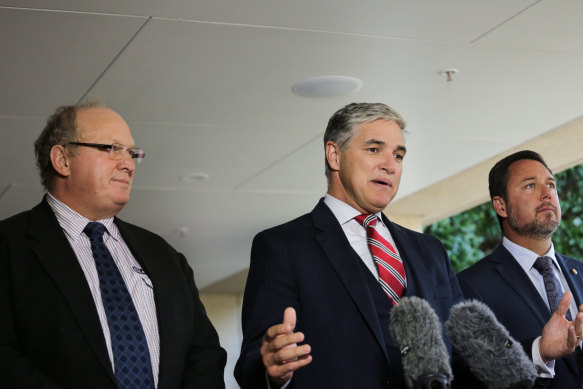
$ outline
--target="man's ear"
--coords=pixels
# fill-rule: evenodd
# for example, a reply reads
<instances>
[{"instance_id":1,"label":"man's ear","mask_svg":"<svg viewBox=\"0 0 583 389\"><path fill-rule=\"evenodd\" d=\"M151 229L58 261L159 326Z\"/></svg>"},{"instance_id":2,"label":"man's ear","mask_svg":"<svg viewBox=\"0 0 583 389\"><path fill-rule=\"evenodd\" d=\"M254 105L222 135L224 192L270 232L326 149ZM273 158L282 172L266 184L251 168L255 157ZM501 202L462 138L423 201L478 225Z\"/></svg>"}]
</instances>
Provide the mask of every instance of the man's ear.
<instances>
[{"instance_id":1,"label":"man's ear","mask_svg":"<svg viewBox=\"0 0 583 389\"><path fill-rule=\"evenodd\" d=\"M53 167L58 174L64 177L69 176L70 172L70 159L63 145L54 145L51 149L50 155L50 159Z\"/></svg>"},{"instance_id":2,"label":"man's ear","mask_svg":"<svg viewBox=\"0 0 583 389\"><path fill-rule=\"evenodd\" d=\"M332 171L338 171L340 162L340 149L337 143L331 141L327 141L325 148L326 159Z\"/></svg>"},{"instance_id":3,"label":"man's ear","mask_svg":"<svg viewBox=\"0 0 583 389\"><path fill-rule=\"evenodd\" d=\"M494 196L492 200L492 204L495 211L500 217L505 218L507 217L507 213L505 200L502 197L498 196Z\"/></svg>"}]
</instances>

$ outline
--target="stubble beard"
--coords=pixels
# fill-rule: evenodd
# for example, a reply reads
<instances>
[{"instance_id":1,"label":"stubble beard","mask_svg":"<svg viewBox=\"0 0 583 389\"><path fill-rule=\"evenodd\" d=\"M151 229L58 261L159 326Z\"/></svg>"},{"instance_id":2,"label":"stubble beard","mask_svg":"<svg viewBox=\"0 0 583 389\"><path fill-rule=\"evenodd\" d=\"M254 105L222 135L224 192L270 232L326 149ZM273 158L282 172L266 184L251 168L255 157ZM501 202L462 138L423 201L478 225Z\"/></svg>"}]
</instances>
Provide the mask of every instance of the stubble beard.
<instances>
[{"instance_id":1,"label":"stubble beard","mask_svg":"<svg viewBox=\"0 0 583 389\"><path fill-rule=\"evenodd\" d=\"M542 240L549 239L556 230L560 224L560 220L558 217L557 211L554 212L555 218L553 218L551 214L547 214L542 220L536 218L532 222L521 224L515 218L510 205L507 206L508 212L507 221L510 227L519 235L537 240Z\"/></svg>"}]
</instances>

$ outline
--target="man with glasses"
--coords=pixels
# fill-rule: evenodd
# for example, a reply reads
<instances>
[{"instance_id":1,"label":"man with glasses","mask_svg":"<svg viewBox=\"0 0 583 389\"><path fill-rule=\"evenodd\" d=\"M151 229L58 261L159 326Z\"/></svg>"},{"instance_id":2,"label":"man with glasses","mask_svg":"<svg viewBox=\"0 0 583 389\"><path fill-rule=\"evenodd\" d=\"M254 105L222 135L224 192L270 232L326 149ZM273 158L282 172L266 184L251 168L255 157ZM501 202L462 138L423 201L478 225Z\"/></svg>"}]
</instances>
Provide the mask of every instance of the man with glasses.
<instances>
[{"instance_id":1,"label":"man with glasses","mask_svg":"<svg viewBox=\"0 0 583 389\"><path fill-rule=\"evenodd\" d=\"M224 388L223 372L226 354L199 298L192 271L185 258L160 237L115 217L129 200L135 167L145 156L145 152L135 146L127 123L114 111L94 103L60 107L48 120L45 128L35 143L35 152L43 186L48 192L41 203L31 210L0 222L0 388Z\"/></svg>"}]
</instances>

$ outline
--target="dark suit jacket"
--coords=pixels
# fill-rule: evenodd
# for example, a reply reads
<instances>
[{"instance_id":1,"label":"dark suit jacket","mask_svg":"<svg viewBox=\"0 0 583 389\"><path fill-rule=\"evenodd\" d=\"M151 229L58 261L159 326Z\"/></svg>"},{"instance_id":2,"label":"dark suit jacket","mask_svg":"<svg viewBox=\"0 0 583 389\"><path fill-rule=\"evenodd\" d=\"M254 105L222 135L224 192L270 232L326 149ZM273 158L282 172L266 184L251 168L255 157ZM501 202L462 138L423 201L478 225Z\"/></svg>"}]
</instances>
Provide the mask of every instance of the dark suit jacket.
<instances>
[{"instance_id":1,"label":"dark suit jacket","mask_svg":"<svg viewBox=\"0 0 583 389\"><path fill-rule=\"evenodd\" d=\"M507 249L500 245L490 254L469 268L459 273L458 278L466 299L472 298L480 300L489 306L495 314L497 318L509 331L511 336L522 343L527 355L531 355L532 343L542 332L544 326L551 316L548 305L542 298L524 271ZM571 355L555 361L555 377L547 383L549 388L565 389L569 388L582 388L583 378L581 367L576 360L580 360L580 356ZM575 259L556 253L557 260L573 294L578 307L583 301L583 263ZM581 354L580 348L574 353Z\"/></svg>"},{"instance_id":2,"label":"dark suit jacket","mask_svg":"<svg viewBox=\"0 0 583 389\"><path fill-rule=\"evenodd\" d=\"M294 307L297 313L296 331L303 332L312 350L312 363L295 372L289 388L364 388L371 389L403 386L403 380L399 349L391 338L386 341L392 345L386 348L384 331L375 310L360 259L350 245L339 223L322 199L312 212L290 222L259 233L253 241L250 269L244 297L242 317L244 339L234 375L243 389L266 388L266 374L260 354L261 339L269 327L282 322L284 309L289 306ZM437 239L409 230L385 220L404 261L408 284L406 296L416 295L426 299L436 311L442 321L447 318L451 306L462 299L462 294L443 247Z\"/></svg>"},{"instance_id":3,"label":"dark suit jacket","mask_svg":"<svg viewBox=\"0 0 583 389\"><path fill-rule=\"evenodd\" d=\"M33 209L0 222L0 388L81 388L112 389L116 387L113 374L96 308L84 274L66 237L48 203L44 201ZM220 347L217 334L207 317L194 282L193 273L186 260L160 237L116 218L115 222L133 254L147 273L153 284L160 339L159 389L184 388L224 388L223 371L226 359L225 351Z\"/></svg>"}]
</instances>

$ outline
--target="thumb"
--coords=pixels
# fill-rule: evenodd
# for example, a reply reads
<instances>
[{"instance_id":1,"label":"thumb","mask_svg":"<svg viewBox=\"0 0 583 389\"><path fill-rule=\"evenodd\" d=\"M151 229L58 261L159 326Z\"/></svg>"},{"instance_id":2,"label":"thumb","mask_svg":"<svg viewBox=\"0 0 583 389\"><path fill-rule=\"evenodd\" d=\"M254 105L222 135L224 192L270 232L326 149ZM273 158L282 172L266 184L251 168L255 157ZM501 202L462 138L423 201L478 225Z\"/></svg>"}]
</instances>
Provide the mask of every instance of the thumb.
<instances>
[{"instance_id":1,"label":"thumb","mask_svg":"<svg viewBox=\"0 0 583 389\"><path fill-rule=\"evenodd\" d=\"M561 315L565 315L567 311L569 308L572 298L572 296L570 292L565 292L562 297L560 301L556 310L556 312L560 314Z\"/></svg>"},{"instance_id":2,"label":"thumb","mask_svg":"<svg viewBox=\"0 0 583 389\"><path fill-rule=\"evenodd\" d=\"M283 323L286 324L290 325L292 332L295 327L296 323L296 312L294 308L290 307L287 307L284 312Z\"/></svg>"}]
</instances>

